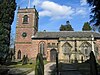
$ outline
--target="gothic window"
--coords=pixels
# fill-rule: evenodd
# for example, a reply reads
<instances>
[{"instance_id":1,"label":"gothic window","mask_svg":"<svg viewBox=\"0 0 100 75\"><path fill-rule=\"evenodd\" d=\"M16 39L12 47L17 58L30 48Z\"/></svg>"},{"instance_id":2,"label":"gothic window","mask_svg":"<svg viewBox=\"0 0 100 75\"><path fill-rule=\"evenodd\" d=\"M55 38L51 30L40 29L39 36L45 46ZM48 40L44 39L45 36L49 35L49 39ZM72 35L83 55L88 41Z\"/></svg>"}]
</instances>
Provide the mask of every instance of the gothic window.
<instances>
[{"instance_id":1,"label":"gothic window","mask_svg":"<svg viewBox=\"0 0 100 75\"><path fill-rule=\"evenodd\" d=\"M90 52L91 52L92 48L91 44L87 42L83 42L85 43L82 43L81 47L80 45L81 51L84 55L89 56Z\"/></svg>"},{"instance_id":2,"label":"gothic window","mask_svg":"<svg viewBox=\"0 0 100 75\"><path fill-rule=\"evenodd\" d=\"M72 47L71 46L69 43L65 43L62 47L63 51L63 55L64 53L65 55L70 53Z\"/></svg>"},{"instance_id":3,"label":"gothic window","mask_svg":"<svg viewBox=\"0 0 100 75\"><path fill-rule=\"evenodd\" d=\"M45 47L44 42L41 42L40 44L40 48L39 52L44 55L45 55Z\"/></svg>"},{"instance_id":4,"label":"gothic window","mask_svg":"<svg viewBox=\"0 0 100 75\"><path fill-rule=\"evenodd\" d=\"M24 15L23 19L23 23L26 24L28 23L28 15Z\"/></svg>"},{"instance_id":5,"label":"gothic window","mask_svg":"<svg viewBox=\"0 0 100 75\"><path fill-rule=\"evenodd\" d=\"M21 59L21 51L19 50L17 55L17 59Z\"/></svg>"}]
</instances>

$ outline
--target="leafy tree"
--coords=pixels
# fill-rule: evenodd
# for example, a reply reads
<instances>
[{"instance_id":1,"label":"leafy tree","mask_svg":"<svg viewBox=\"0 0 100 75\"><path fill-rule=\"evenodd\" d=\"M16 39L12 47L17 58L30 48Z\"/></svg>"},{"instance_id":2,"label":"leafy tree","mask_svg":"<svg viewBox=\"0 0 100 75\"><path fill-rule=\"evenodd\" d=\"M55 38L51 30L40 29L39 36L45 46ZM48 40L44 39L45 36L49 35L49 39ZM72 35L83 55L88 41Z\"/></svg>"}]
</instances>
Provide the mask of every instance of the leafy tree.
<instances>
[{"instance_id":1,"label":"leafy tree","mask_svg":"<svg viewBox=\"0 0 100 75\"><path fill-rule=\"evenodd\" d=\"M68 22L67 20L66 25L61 25L60 30L61 31L74 31L72 27L72 25L71 27L69 20Z\"/></svg>"},{"instance_id":2,"label":"leafy tree","mask_svg":"<svg viewBox=\"0 0 100 75\"><path fill-rule=\"evenodd\" d=\"M85 22L83 27L82 30L85 31L91 31L92 29L88 22Z\"/></svg>"},{"instance_id":3,"label":"leafy tree","mask_svg":"<svg viewBox=\"0 0 100 75\"><path fill-rule=\"evenodd\" d=\"M60 30L61 31L65 31L66 29L65 25L61 25Z\"/></svg>"},{"instance_id":4,"label":"leafy tree","mask_svg":"<svg viewBox=\"0 0 100 75\"><path fill-rule=\"evenodd\" d=\"M14 17L14 12L16 8L16 4L15 0L0 0L0 64L4 64L2 63L9 61L10 57L9 59L10 52L9 54L10 40L10 39L11 25L13 21Z\"/></svg>"},{"instance_id":5,"label":"leafy tree","mask_svg":"<svg viewBox=\"0 0 100 75\"><path fill-rule=\"evenodd\" d=\"M100 26L100 0L87 0L87 2L92 8L91 9L91 13L92 13L94 14L90 15L91 20L89 21L92 23L96 26Z\"/></svg>"}]
</instances>

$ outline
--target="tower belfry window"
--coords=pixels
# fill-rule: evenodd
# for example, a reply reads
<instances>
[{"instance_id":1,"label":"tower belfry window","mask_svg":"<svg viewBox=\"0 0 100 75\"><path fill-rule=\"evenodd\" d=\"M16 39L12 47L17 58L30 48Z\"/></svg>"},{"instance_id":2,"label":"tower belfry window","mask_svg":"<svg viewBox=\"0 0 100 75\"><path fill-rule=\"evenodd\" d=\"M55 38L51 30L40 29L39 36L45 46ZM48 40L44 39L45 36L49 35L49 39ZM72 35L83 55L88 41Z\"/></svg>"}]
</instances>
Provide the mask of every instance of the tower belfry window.
<instances>
[{"instance_id":1,"label":"tower belfry window","mask_svg":"<svg viewBox=\"0 0 100 75\"><path fill-rule=\"evenodd\" d=\"M23 20L23 24L27 24L28 22L28 15L24 15Z\"/></svg>"}]
</instances>

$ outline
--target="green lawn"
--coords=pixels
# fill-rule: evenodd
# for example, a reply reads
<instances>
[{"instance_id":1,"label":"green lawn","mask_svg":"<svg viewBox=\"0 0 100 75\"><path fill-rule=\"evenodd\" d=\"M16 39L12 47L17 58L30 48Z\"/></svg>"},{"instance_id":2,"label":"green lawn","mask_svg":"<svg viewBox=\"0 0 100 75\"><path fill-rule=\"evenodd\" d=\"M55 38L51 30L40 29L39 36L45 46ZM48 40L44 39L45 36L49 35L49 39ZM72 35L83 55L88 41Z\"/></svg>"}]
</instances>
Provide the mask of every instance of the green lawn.
<instances>
[{"instance_id":1,"label":"green lawn","mask_svg":"<svg viewBox=\"0 0 100 75\"><path fill-rule=\"evenodd\" d=\"M14 65L10 65L7 67L19 68L32 68L34 71L36 62L34 61L30 64L28 64L22 65L22 62L16 62L18 63ZM48 63L45 59L44 61L44 65Z\"/></svg>"},{"instance_id":2,"label":"green lawn","mask_svg":"<svg viewBox=\"0 0 100 75\"><path fill-rule=\"evenodd\" d=\"M8 67L20 68L34 68L35 66L35 64L28 64L24 65L20 64L15 64L17 65L11 65Z\"/></svg>"}]
</instances>

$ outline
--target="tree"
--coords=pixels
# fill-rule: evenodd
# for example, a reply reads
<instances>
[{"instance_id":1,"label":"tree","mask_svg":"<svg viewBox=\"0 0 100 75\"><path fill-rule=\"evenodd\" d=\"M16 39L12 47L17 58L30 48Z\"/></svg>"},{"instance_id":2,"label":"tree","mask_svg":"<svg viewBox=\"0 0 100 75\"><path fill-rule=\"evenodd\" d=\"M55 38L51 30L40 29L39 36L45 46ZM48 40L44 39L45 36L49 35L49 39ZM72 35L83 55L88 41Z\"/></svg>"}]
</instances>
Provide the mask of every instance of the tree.
<instances>
[{"instance_id":1,"label":"tree","mask_svg":"<svg viewBox=\"0 0 100 75\"><path fill-rule=\"evenodd\" d=\"M66 25L61 25L60 30L61 31L74 31L72 27L72 25L71 27L69 20L68 22L67 20Z\"/></svg>"},{"instance_id":2,"label":"tree","mask_svg":"<svg viewBox=\"0 0 100 75\"><path fill-rule=\"evenodd\" d=\"M65 31L66 29L67 28L63 25L61 25L60 30L61 31Z\"/></svg>"},{"instance_id":3,"label":"tree","mask_svg":"<svg viewBox=\"0 0 100 75\"><path fill-rule=\"evenodd\" d=\"M97 65L95 56L93 52L94 51L91 51L90 56L90 62L89 60L90 68L90 75L98 75Z\"/></svg>"},{"instance_id":4,"label":"tree","mask_svg":"<svg viewBox=\"0 0 100 75\"><path fill-rule=\"evenodd\" d=\"M14 12L16 9L16 4L15 0L0 0L0 64L4 64L3 63L8 61L10 59L9 56L10 55L9 51L10 43L10 39L11 25L13 21L14 17Z\"/></svg>"},{"instance_id":5,"label":"tree","mask_svg":"<svg viewBox=\"0 0 100 75\"><path fill-rule=\"evenodd\" d=\"M92 29L88 22L85 22L83 27L82 30L85 31L91 31Z\"/></svg>"},{"instance_id":6,"label":"tree","mask_svg":"<svg viewBox=\"0 0 100 75\"><path fill-rule=\"evenodd\" d=\"M91 9L91 13L92 13L94 14L90 15L91 21L90 19L90 23L92 23L96 26L100 26L100 0L87 0L87 2L92 8Z\"/></svg>"},{"instance_id":7,"label":"tree","mask_svg":"<svg viewBox=\"0 0 100 75\"><path fill-rule=\"evenodd\" d=\"M35 68L35 75L44 75L44 66L43 57L41 53L38 53L37 55Z\"/></svg>"}]
</instances>

